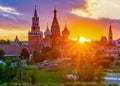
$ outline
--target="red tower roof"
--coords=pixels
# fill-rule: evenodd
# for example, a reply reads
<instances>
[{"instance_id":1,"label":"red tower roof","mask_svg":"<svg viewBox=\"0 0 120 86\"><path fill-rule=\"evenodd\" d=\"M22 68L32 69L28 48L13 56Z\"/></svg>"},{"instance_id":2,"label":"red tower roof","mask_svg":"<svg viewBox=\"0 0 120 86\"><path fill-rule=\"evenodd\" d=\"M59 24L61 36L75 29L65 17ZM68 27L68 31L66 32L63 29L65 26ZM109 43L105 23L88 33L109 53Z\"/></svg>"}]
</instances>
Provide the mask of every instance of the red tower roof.
<instances>
[{"instance_id":1,"label":"red tower roof","mask_svg":"<svg viewBox=\"0 0 120 86\"><path fill-rule=\"evenodd\" d=\"M37 15L36 4L35 7L34 17L37 17Z\"/></svg>"},{"instance_id":2,"label":"red tower roof","mask_svg":"<svg viewBox=\"0 0 120 86\"><path fill-rule=\"evenodd\" d=\"M69 35L70 33L69 29L68 31L66 24L65 27L63 31L62 32L63 35Z\"/></svg>"}]
</instances>

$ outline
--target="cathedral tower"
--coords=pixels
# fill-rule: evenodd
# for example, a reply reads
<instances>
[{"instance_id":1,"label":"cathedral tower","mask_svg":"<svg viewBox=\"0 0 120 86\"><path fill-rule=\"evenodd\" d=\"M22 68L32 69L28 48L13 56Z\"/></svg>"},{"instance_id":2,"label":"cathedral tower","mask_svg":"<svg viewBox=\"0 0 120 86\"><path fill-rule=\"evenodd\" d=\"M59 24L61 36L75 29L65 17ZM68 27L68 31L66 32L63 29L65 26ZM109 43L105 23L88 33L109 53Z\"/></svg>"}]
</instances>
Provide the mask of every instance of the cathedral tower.
<instances>
[{"instance_id":1,"label":"cathedral tower","mask_svg":"<svg viewBox=\"0 0 120 86\"><path fill-rule=\"evenodd\" d=\"M39 22L39 18L37 14L36 5L35 7L34 16L32 18L32 23L31 30L28 34L29 45L41 45L42 43L42 32L40 30Z\"/></svg>"},{"instance_id":2,"label":"cathedral tower","mask_svg":"<svg viewBox=\"0 0 120 86\"><path fill-rule=\"evenodd\" d=\"M60 29L59 24L57 18L57 11L58 10L54 9L54 16L53 21L51 26L52 38L52 47L55 48L60 46Z\"/></svg>"},{"instance_id":3,"label":"cathedral tower","mask_svg":"<svg viewBox=\"0 0 120 86\"><path fill-rule=\"evenodd\" d=\"M109 36L108 34L109 43L113 43L112 31L112 28L110 23L109 30Z\"/></svg>"}]
</instances>

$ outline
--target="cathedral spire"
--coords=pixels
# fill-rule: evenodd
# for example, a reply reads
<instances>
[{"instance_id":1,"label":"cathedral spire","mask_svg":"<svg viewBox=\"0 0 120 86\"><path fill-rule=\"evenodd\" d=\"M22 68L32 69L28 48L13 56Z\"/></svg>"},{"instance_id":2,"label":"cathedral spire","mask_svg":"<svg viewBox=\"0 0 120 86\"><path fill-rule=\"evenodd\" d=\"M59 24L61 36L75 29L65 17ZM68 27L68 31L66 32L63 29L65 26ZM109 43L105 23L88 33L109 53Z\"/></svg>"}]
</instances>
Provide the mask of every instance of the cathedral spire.
<instances>
[{"instance_id":1,"label":"cathedral spire","mask_svg":"<svg viewBox=\"0 0 120 86\"><path fill-rule=\"evenodd\" d=\"M37 6L35 4L35 8L34 17L37 17L37 12L36 8Z\"/></svg>"},{"instance_id":2,"label":"cathedral spire","mask_svg":"<svg viewBox=\"0 0 120 86\"><path fill-rule=\"evenodd\" d=\"M55 35L57 30L57 34L60 34L60 30L59 25L57 18L57 11L55 7L54 11L54 15L52 24L51 29L52 34L53 34L55 33Z\"/></svg>"},{"instance_id":3,"label":"cathedral spire","mask_svg":"<svg viewBox=\"0 0 120 86\"><path fill-rule=\"evenodd\" d=\"M47 22L47 29L49 29L48 24Z\"/></svg>"},{"instance_id":4,"label":"cathedral spire","mask_svg":"<svg viewBox=\"0 0 120 86\"><path fill-rule=\"evenodd\" d=\"M109 43L112 43L113 39L112 35L112 31L111 22L109 28L109 33L108 37L109 39Z\"/></svg>"},{"instance_id":5,"label":"cathedral spire","mask_svg":"<svg viewBox=\"0 0 120 86\"><path fill-rule=\"evenodd\" d=\"M57 11L55 7L54 12L54 17L56 17Z\"/></svg>"},{"instance_id":6,"label":"cathedral spire","mask_svg":"<svg viewBox=\"0 0 120 86\"><path fill-rule=\"evenodd\" d=\"M67 24L65 20L65 28L67 28Z\"/></svg>"},{"instance_id":7,"label":"cathedral spire","mask_svg":"<svg viewBox=\"0 0 120 86\"><path fill-rule=\"evenodd\" d=\"M52 24L55 24L60 25L58 24L57 15L57 11L55 7L54 12L54 16Z\"/></svg>"}]
</instances>

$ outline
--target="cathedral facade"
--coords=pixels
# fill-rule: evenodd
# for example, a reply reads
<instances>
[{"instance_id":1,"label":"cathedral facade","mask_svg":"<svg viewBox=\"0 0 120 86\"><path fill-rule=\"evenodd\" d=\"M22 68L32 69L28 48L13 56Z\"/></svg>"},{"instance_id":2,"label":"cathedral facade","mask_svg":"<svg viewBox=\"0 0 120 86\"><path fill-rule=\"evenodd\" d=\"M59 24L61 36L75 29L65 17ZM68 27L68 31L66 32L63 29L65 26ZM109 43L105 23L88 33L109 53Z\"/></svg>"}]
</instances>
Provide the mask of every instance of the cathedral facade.
<instances>
[{"instance_id":1,"label":"cathedral facade","mask_svg":"<svg viewBox=\"0 0 120 86\"><path fill-rule=\"evenodd\" d=\"M104 56L113 56L115 59L115 61L118 61L120 57L119 56L118 54L120 53L120 39L114 40L113 39L112 27L110 23L108 35L108 41L106 37L102 37L101 40L101 44L102 44L99 49L99 51L101 51Z\"/></svg>"}]
</instances>

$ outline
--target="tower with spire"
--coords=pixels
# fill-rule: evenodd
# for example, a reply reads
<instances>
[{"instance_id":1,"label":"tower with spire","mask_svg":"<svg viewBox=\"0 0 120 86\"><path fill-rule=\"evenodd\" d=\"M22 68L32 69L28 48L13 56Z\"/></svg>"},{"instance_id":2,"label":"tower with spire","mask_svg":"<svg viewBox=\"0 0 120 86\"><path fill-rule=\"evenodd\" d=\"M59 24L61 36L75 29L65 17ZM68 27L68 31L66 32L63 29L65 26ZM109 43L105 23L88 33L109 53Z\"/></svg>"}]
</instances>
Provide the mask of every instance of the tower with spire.
<instances>
[{"instance_id":1,"label":"tower with spire","mask_svg":"<svg viewBox=\"0 0 120 86\"><path fill-rule=\"evenodd\" d=\"M19 46L20 44L18 37L17 35L14 41L15 45L15 46Z\"/></svg>"},{"instance_id":2,"label":"tower with spire","mask_svg":"<svg viewBox=\"0 0 120 86\"><path fill-rule=\"evenodd\" d=\"M114 43L113 42L112 29L111 24L110 22L109 30L108 39L110 44Z\"/></svg>"},{"instance_id":3,"label":"tower with spire","mask_svg":"<svg viewBox=\"0 0 120 86\"><path fill-rule=\"evenodd\" d=\"M53 21L51 26L52 38L52 47L55 48L57 47L57 49L60 45L60 29L59 24L57 18L57 11L58 10L54 9L54 16Z\"/></svg>"},{"instance_id":4,"label":"tower with spire","mask_svg":"<svg viewBox=\"0 0 120 86\"><path fill-rule=\"evenodd\" d=\"M28 39L29 45L42 45L42 32L40 30L39 22L39 18L37 13L36 4L35 7L34 16L32 18L32 23L31 30L28 34Z\"/></svg>"}]
</instances>

